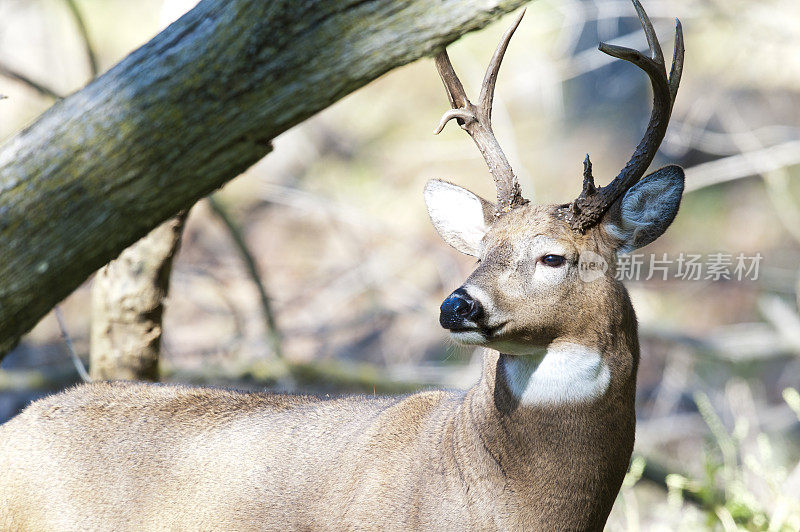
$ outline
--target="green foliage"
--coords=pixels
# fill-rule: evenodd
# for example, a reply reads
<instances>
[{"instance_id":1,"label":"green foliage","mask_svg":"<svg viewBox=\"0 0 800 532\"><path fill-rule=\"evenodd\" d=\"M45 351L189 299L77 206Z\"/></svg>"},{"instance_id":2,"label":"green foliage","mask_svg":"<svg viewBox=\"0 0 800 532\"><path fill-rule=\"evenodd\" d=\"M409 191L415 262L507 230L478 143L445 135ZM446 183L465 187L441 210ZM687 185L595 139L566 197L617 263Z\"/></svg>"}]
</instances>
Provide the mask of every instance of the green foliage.
<instances>
[{"instance_id":1,"label":"green foliage","mask_svg":"<svg viewBox=\"0 0 800 532\"><path fill-rule=\"evenodd\" d=\"M748 420L742 418L736 420L733 431L729 434L706 394L699 393L694 396L698 409L711 432L712 440L705 450L704 473L700 479L674 474L667 476L670 503L680 505L683 501L684 493L689 492L697 496L706 512L707 525L712 529L779 532L800 530L800 494L789 489L791 471L786 468L777 457L770 437L764 431L752 435ZM794 389L788 388L783 393L784 400L800 418L800 394Z\"/></svg>"}]
</instances>

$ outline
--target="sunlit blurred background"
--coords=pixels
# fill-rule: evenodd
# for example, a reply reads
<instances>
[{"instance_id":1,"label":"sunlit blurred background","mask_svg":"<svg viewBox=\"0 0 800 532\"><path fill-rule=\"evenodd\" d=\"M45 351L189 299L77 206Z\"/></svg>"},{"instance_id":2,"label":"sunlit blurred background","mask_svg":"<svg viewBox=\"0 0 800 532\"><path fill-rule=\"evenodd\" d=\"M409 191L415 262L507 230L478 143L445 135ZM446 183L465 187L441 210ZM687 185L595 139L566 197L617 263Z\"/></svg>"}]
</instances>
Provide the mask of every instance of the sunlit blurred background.
<instances>
[{"instance_id":1,"label":"sunlit blurred background","mask_svg":"<svg viewBox=\"0 0 800 532\"><path fill-rule=\"evenodd\" d=\"M800 318L797 307L800 236L800 3L795 0L645 0L669 61L676 17L683 21L687 61L670 128L654 166L675 162L687 168L687 190L677 220L663 238L640 252L644 262L641 278L627 282L640 322L642 357L639 374L637 443L633 465L608 524L609 530L800 530L800 395ZM167 306L161 371L164 380L319 393L392 393L438 386L465 388L478 379L480 352L452 345L438 323L438 305L470 272L474 262L441 243L428 220L421 192L428 178L446 178L493 199L493 185L483 161L469 137L452 123L436 138L431 132L448 104L431 59L424 59L386 75L276 139L274 152L215 195L241 231L273 306L283 357L307 369L288 373L278 358L255 285L226 226L204 200L193 207L174 268ZM643 48L646 42L629 0L534 0L511 43L498 82L493 114L495 131L519 177L525 194L547 204L570 201L580 190L583 157L590 152L597 180L604 185L624 165L646 126L651 104L649 82L640 70L596 51L598 41ZM82 32L66 0L0 0L0 95L0 138L8 139L61 97L81 88L93 76ZM79 381L53 314L46 317L0 365L0 422L11 416L32 399ZM75 0L102 73L195 4L191 0ZM450 46L450 58L470 93L476 93L493 49L511 16ZM681 279L679 257L697 253L706 265L713 254L735 258L762 256L757 271L743 277ZM60 305L76 352L87 361L91 280ZM666 254L668 268L646 280L650 263Z\"/></svg>"}]
</instances>

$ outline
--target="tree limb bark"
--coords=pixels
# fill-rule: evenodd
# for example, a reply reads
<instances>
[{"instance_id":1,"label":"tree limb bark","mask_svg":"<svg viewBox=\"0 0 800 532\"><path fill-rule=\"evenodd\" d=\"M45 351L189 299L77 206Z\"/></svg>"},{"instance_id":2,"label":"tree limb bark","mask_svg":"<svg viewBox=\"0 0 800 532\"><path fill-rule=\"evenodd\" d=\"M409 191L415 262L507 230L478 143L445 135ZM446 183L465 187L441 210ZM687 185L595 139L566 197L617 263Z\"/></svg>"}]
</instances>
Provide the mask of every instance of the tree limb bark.
<instances>
[{"instance_id":1,"label":"tree limb bark","mask_svg":"<svg viewBox=\"0 0 800 532\"><path fill-rule=\"evenodd\" d=\"M94 278L92 289L92 310L90 356L90 376L92 380L136 380L157 381L159 356L163 329L162 324L164 300L168 293L173 259L179 247L182 233L187 214L185 212L159 226L142 239L122 252L119 257L101 269Z\"/></svg>"},{"instance_id":2,"label":"tree limb bark","mask_svg":"<svg viewBox=\"0 0 800 532\"><path fill-rule=\"evenodd\" d=\"M496 17L523 4L526 0L313 0L299 2L292 0L206 0L85 88L54 105L32 125L0 148L0 353L4 352L51 308L93 272L159 224L242 172L269 152L272 138L394 67L434 53L468 31L479 29Z\"/></svg>"}]
</instances>

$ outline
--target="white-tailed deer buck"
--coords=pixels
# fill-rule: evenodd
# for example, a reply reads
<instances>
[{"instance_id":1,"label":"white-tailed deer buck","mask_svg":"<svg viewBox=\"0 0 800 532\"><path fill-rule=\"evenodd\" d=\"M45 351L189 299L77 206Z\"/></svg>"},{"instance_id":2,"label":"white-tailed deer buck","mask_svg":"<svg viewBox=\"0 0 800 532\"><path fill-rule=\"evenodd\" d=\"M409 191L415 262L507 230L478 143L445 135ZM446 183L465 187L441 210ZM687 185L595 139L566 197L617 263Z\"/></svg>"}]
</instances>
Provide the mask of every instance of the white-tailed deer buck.
<instances>
[{"instance_id":1,"label":"white-tailed deer buck","mask_svg":"<svg viewBox=\"0 0 800 532\"><path fill-rule=\"evenodd\" d=\"M517 181L490 128L494 84L506 46L519 20L508 30L490 63L477 104L470 103L444 51L435 59L453 109L444 114L439 130L453 117L472 136L487 162L498 187L497 205L442 180L429 182L424 194L433 223L445 242L481 261L473 274L442 303L440 322L459 342L487 347L481 380L467 391L431 391L395 398L346 397L334 399L128 383L95 383L35 402L0 429L0 527L4 530L555 530L602 530L626 471L634 441L634 397L639 348L635 315L624 286L609 272L591 280L581 274L582 256L615 265L617 253L646 245L665 231L677 212L683 188L683 170L672 165L642 178L664 136L679 83L683 57L682 33L678 23L672 70L668 77L662 52L651 24L638 1L633 0L649 42L650 54L602 43L601 51L639 66L650 77L655 101L647 132L622 172L607 187L595 187L587 157L582 192L573 202L561 205L535 205L522 198Z\"/></svg>"}]
</instances>

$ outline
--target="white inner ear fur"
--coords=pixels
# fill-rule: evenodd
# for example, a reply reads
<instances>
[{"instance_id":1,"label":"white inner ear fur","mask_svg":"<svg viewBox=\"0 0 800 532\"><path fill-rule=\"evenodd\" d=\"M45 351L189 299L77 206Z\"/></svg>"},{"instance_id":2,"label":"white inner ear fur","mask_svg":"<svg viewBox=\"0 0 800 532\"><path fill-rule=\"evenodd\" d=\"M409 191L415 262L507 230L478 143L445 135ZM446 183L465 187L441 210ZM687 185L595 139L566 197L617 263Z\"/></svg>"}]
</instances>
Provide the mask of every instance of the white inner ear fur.
<instances>
[{"instance_id":1,"label":"white inner ear fur","mask_svg":"<svg viewBox=\"0 0 800 532\"><path fill-rule=\"evenodd\" d=\"M610 370L598 351L579 344L568 342L554 344L546 349L531 354L506 357L504 367L506 380L513 395L524 405L580 403L594 400L606 394L610 381Z\"/></svg>"},{"instance_id":2,"label":"white inner ear fur","mask_svg":"<svg viewBox=\"0 0 800 532\"><path fill-rule=\"evenodd\" d=\"M431 180L425 187L424 195L430 218L437 231L444 240L459 251L468 255L475 256L479 255L482 240L489 228L485 219L484 204L478 196L461 187L443 181Z\"/></svg>"}]
</instances>

